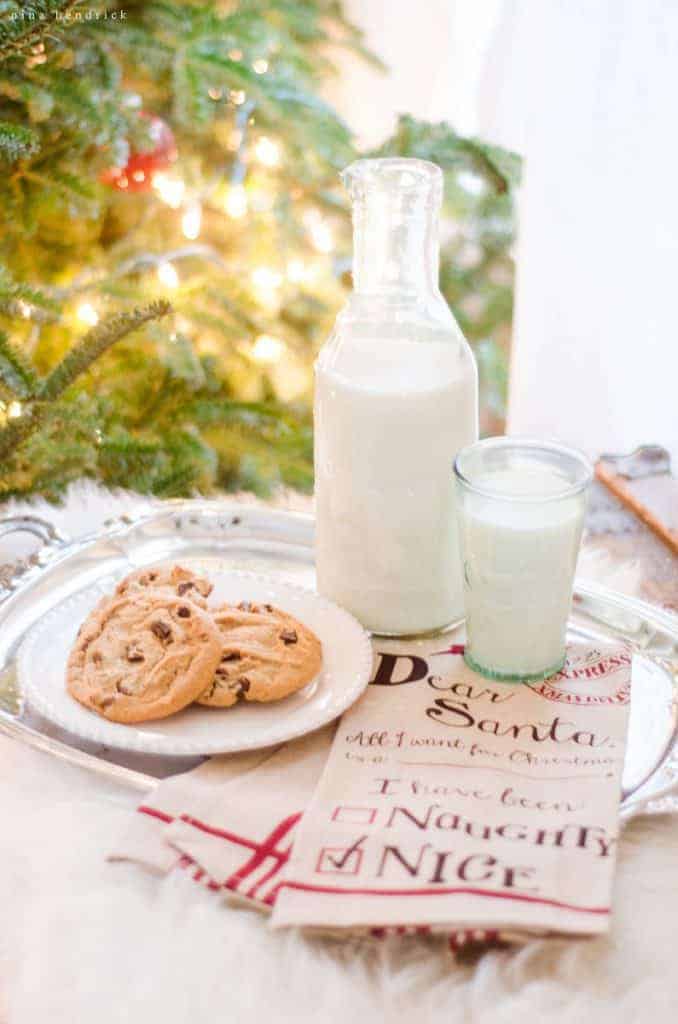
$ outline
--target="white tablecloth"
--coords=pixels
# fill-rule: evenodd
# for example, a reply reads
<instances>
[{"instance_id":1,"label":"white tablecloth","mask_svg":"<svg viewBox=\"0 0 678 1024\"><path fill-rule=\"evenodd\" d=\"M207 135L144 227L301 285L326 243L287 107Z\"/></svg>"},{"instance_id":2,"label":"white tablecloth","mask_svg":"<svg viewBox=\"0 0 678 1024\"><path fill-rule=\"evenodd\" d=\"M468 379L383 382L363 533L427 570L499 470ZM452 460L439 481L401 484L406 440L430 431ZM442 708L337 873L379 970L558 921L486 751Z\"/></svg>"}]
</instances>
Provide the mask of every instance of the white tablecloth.
<instances>
[{"instance_id":1,"label":"white tablecloth","mask_svg":"<svg viewBox=\"0 0 678 1024\"><path fill-rule=\"evenodd\" d=\"M215 1021L256 1022L395 1021L498 1024L539 1018L554 1022L675 1022L678 1008L678 973L674 967L678 912L678 816L637 820L626 828L621 843L612 931L609 938L586 942L541 941L519 950L487 953L474 967L456 965L442 944L418 939L343 943L270 932L257 912L228 907L186 876L156 879L131 866L104 861L135 807L135 793L0 737L0 806L3 812L0 846L0 1023L5 1024L142 1024L211 1024ZM134 507L138 499L97 494L90 488L73 492L64 508L38 510L72 534L93 528L110 515ZM8 558L7 546L0 548L0 563Z\"/></svg>"}]
</instances>

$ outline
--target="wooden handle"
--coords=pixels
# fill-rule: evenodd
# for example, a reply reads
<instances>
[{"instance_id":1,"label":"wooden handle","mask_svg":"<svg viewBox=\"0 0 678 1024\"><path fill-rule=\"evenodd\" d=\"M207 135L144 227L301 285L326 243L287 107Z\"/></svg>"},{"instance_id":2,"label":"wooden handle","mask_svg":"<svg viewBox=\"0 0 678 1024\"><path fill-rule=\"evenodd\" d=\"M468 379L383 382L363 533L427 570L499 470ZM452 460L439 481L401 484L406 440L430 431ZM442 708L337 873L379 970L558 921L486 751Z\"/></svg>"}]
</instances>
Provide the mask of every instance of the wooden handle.
<instances>
[{"instance_id":1,"label":"wooden handle","mask_svg":"<svg viewBox=\"0 0 678 1024\"><path fill-rule=\"evenodd\" d=\"M622 503L626 507L663 541L675 555L678 555L678 534L667 527L647 508L639 501L629 489L624 478L612 472L603 462L599 461L595 467L596 478L614 494Z\"/></svg>"}]
</instances>

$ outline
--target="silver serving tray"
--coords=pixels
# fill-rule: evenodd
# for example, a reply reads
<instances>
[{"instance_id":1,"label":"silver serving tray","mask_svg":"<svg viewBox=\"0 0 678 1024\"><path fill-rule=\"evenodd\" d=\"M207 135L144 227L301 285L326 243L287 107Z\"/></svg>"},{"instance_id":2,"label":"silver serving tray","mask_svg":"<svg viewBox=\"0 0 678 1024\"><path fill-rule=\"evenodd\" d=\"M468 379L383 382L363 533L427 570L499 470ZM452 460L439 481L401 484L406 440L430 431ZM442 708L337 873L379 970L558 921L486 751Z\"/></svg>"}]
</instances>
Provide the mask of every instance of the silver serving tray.
<instances>
[{"instance_id":1,"label":"silver serving tray","mask_svg":"<svg viewBox=\"0 0 678 1024\"><path fill-rule=\"evenodd\" d=\"M21 698L13 660L25 634L45 613L71 595L95 583L110 587L129 570L163 559L190 560L209 570L210 564L274 575L305 586L314 587L313 520L310 516L225 501L183 501L166 503L161 509L134 519L124 517L98 533L72 542L64 538L47 522L31 515L0 519L0 535L27 530L42 541L39 552L0 577L0 732L50 754L144 791L154 786L159 778L186 770L199 762L195 759L158 757L118 752L83 741L38 716ZM623 640L634 652L631 716L621 804L622 818L644 811L678 810L678 618L654 606L577 580L569 631L570 638L606 642Z\"/></svg>"}]
</instances>

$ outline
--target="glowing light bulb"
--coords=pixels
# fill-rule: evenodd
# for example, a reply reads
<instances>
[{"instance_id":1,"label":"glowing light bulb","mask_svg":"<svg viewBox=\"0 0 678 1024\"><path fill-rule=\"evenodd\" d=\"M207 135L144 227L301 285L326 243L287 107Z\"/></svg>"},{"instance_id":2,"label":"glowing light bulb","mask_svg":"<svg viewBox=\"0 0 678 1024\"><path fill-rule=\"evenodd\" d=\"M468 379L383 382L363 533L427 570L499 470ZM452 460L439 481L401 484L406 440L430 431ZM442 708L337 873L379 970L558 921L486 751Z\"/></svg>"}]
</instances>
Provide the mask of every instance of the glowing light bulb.
<instances>
[{"instance_id":1,"label":"glowing light bulb","mask_svg":"<svg viewBox=\"0 0 678 1024\"><path fill-rule=\"evenodd\" d=\"M246 94L244 90L236 89L232 89L229 93L229 97L232 102L237 106L241 105L245 102L246 98Z\"/></svg>"},{"instance_id":2,"label":"glowing light bulb","mask_svg":"<svg viewBox=\"0 0 678 1024\"><path fill-rule=\"evenodd\" d=\"M181 179L162 172L153 173L152 182L153 187L163 201L169 206L174 209L178 209L183 200L185 192L185 182Z\"/></svg>"},{"instance_id":3,"label":"glowing light bulb","mask_svg":"<svg viewBox=\"0 0 678 1024\"><path fill-rule=\"evenodd\" d=\"M280 286L282 282L282 276L279 272L267 267L258 267L252 273L252 281L255 287L259 289L268 290L274 289Z\"/></svg>"},{"instance_id":4,"label":"glowing light bulb","mask_svg":"<svg viewBox=\"0 0 678 1024\"><path fill-rule=\"evenodd\" d=\"M300 259L292 259L287 265L286 271L288 279L293 283L302 283L309 280L312 276L310 268Z\"/></svg>"},{"instance_id":5,"label":"glowing light bulb","mask_svg":"<svg viewBox=\"0 0 678 1024\"><path fill-rule=\"evenodd\" d=\"M8 419L13 419L17 418L21 415L22 409L22 405L20 401L12 400L7 407L7 412L6 414Z\"/></svg>"},{"instance_id":6,"label":"glowing light bulb","mask_svg":"<svg viewBox=\"0 0 678 1024\"><path fill-rule=\"evenodd\" d=\"M258 267L252 273L251 278L257 299L261 305L272 311L278 308L280 303L280 297L279 288L283 281L283 277L281 273L271 268L265 267Z\"/></svg>"},{"instance_id":7,"label":"glowing light bulb","mask_svg":"<svg viewBox=\"0 0 678 1024\"><path fill-rule=\"evenodd\" d=\"M268 71L269 66L269 62L265 58L261 58L253 61L252 67L256 74L263 75Z\"/></svg>"},{"instance_id":8,"label":"glowing light bulb","mask_svg":"<svg viewBox=\"0 0 678 1024\"><path fill-rule=\"evenodd\" d=\"M266 166L271 167L277 166L280 162L280 149L278 145L269 138L262 136L258 141L255 150L256 157L260 162Z\"/></svg>"},{"instance_id":9,"label":"glowing light bulb","mask_svg":"<svg viewBox=\"0 0 678 1024\"><path fill-rule=\"evenodd\" d=\"M240 61L243 55L242 51L238 49L233 49L228 52L228 56L230 60L236 61Z\"/></svg>"},{"instance_id":10,"label":"glowing light bulb","mask_svg":"<svg viewBox=\"0 0 678 1024\"><path fill-rule=\"evenodd\" d=\"M190 240L194 240L198 238L201 229L202 215L201 205L197 202L192 202L186 209L182 217L181 225L184 236Z\"/></svg>"},{"instance_id":11,"label":"glowing light bulb","mask_svg":"<svg viewBox=\"0 0 678 1024\"><path fill-rule=\"evenodd\" d=\"M235 219L241 218L247 213L248 205L247 195L243 185L232 185L228 191L225 202L225 209L228 215Z\"/></svg>"},{"instance_id":12,"label":"glowing light bulb","mask_svg":"<svg viewBox=\"0 0 678 1024\"><path fill-rule=\"evenodd\" d=\"M214 101L217 101L222 98L223 92L221 88L216 87L212 87L208 89L208 97Z\"/></svg>"},{"instance_id":13,"label":"glowing light bulb","mask_svg":"<svg viewBox=\"0 0 678 1024\"><path fill-rule=\"evenodd\" d=\"M284 347L282 342L274 336L264 334L258 336L252 348L251 353L252 358L256 361L263 364L271 364L276 362L280 359Z\"/></svg>"},{"instance_id":14,"label":"glowing light bulb","mask_svg":"<svg viewBox=\"0 0 678 1024\"><path fill-rule=\"evenodd\" d=\"M179 276L175 268L170 262L164 261L157 266L157 276L160 283L167 288L176 288L179 284Z\"/></svg>"},{"instance_id":15,"label":"glowing light bulb","mask_svg":"<svg viewBox=\"0 0 678 1024\"><path fill-rule=\"evenodd\" d=\"M83 323L91 327L95 326L99 321L99 316L96 310L92 304L88 302L83 302L78 307L76 314L78 320Z\"/></svg>"},{"instance_id":16,"label":"glowing light bulb","mask_svg":"<svg viewBox=\"0 0 678 1024\"><path fill-rule=\"evenodd\" d=\"M334 244L333 234L329 226L321 220L319 220L311 224L309 231L312 243L319 252L328 253L332 251Z\"/></svg>"},{"instance_id":17,"label":"glowing light bulb","mask_svg":"<svg viewBox=\"0 0 678 1024\"><path fill-rule=\"evenodd\" d=\"M26 319L30 319L32 310L30 304L21 299L19 299L17 303L17 307L19 312L22 317Z\"/></svg>"}]
</instances>

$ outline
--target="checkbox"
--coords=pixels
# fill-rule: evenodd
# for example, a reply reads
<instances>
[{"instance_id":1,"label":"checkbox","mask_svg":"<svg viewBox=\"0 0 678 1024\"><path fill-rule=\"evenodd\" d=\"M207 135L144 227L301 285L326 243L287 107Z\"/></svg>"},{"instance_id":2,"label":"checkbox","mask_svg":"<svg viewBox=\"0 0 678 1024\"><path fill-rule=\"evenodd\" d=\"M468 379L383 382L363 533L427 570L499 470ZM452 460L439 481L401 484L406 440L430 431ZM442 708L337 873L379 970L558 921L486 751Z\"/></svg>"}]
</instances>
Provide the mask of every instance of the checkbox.
<instances>
[{"instance_id":1,"label":"checkbox","mask_svg":"<svg viewBox=\"0 0 678 1024\"><path fill-rule=\"evenodd\" d=\"M361 868L363 852L359 847L366 837L363 837L349 847L322 847L316 866L316 872L322 874L345 875L357 875Z\"/></svg>"},{"instance_id":2,"label":"checkbox","mask_svg":"<svg viewBox=\"0 0 678 1024\"><path fill-rule=\"evenodd\" d=\"M346 824L369 825L373 824L376 819L377 813L377 808L362 807L354 806L344 806L338 805L334 811L330 820Z\"/></svg>"}]
</instances>

